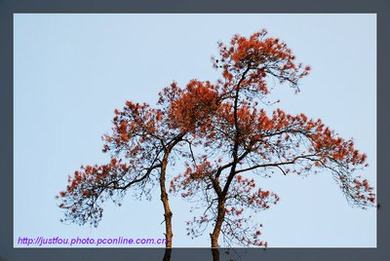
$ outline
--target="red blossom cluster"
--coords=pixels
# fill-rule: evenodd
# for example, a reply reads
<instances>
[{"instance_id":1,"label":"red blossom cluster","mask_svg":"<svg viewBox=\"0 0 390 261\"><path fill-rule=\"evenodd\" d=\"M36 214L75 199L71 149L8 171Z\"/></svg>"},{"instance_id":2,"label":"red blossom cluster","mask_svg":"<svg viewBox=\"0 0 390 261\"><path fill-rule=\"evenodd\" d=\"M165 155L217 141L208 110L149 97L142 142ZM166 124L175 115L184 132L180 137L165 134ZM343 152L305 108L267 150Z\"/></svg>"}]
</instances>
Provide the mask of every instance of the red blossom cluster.
<instances>
[{"instance_id":1,"label":"red blossom cluster","mask_svg":"<svg viewBox=\"0 0 390 261\"><path fill-rule=\"evenodd\" d=\"M253 34L248 38L240 35L235 35L231 40L228 46L220 41L219 46L219 59L213 58L213 64L215 68L223 68L222 75L225 80L225 87L236 86L238 81L245 89L259 92L264 95L269 94L269 88L265 80L267 76L272 76L277 78L281 83L286 82L290 83L293 87L297 87L299 79L307 75L311 69L310 66L304 66L300 63L295 63L295 56L285 43L281 42L278 38L272 37L266 37L268 33L264 30ZM245 73L246 77L242 77Z\"/></svg>"},{"instance_id":2,"label":"red blossom cluster","mask_svg":"<svg viewBox=\"0 0 390 261\"><path fill-rule=\"evenodd\" d=\"M115 158L112 158L109 164L99 165L91 165L81 166L80 170L75 171L73 177L69 177L66 191L61 191L56 198L61 200L59 207L66 210L65 220L70 220L81 225L89 222L96 227L102 216L102 209L99 204L98 197L113 196L117 189L123 185L123 178L129 169L128 164L123 163Z\"/></svg>"},{"instance_id":3,"label":"red blossom cluster","mask_svg":"<svg viewBox=\"0 0 390 261\"><path fill-rule=\"evenodd\" d=\"M342 161L348 164L357 165L364 165L367 158L365 154L360 152L355 148L352 140L344 140L327 127L324 124L320 119L314 120L310 119L304 114L293 115L287 114L280 109L273 112L272 118L269 118L263 110L261 111L258 123L258 128L267 131L262 134L265 136L272 134L283 133L285 134L285 141L288 141L290 135L302 135L310 141L312 146L309 150L314 150L318 156L322 157L323 163L330 159L338 161Z\"/></svg>"},{"instance_id":4,"label":"red blossom cluster","mask_svg":"<svg viewBox=\"0 0 390 261\"><path fill-rule=\"evenodd\" d=\"M171 102L169 109L169 117L174 126L185 132L194 132L198 128L204 132L211 127L210 115L212 115L218 106L218 97L214 86L208 81L203 82L195 80L192 80L187 84L186 88L177 99Z\"/></svg>"},{"instance_id":5,"label":"red blossom cluster","mask_svg":"<svg viewBox=\"0 0 390 261\"><path fill-rule=\"evenodd\" d=\"M128 144L130 140L135 136L140 138L140 142L147 140L150 136L154 134L158 131L157 126L161 122L163 114L160 110L155 109L151 108L148 104L142 103L144 104L134 103L128 100L125 106L122 111L115 109L115 117L113 118L113 122L114 126L112 136L104 135L103 138L107 143L102 151L107 152L110 148L108 144L112 143L112 147L119 148L123 145Z\"/></svg>"},{"instance_id":6,"label":"red blossom cluster","mask_svg":"<svg viewBox=\"0 0 390 261\"><path fill-rule=\"evenodd\" d=\"M277 204L280 199L278 195L272 192L266 190L260 189L256 189L256 184L254 179L245 178L238 174L234 177L235 181L231 186L231 190L228 195L231 199L228 200L229 203L233 205L239 205L244 206L247 208L251 208L257 210L264 210L269 208L271 204Z\"/></svg>"},{"instance_id":7,"label":"red blossom cluster","mask_svg":"<svg viewBox=\"0 0 390 261\"><path fill-rule=\"evenodd\" d=\"M354 187L357 191L357 198L362 201L366 202L375 203L375 200L376 196L374 192L374 188L370 186L368 181L367 179L359 180L356 178L353 180L355 187Z\"/></svg>"},{"instance_id":8,"label":"red blossom cluster","mask_svg":"<svg viewBox=\"0 0 390 261\"><path fill-rule=\"evenodd\" d=\"M79 186L87 182L91 184L97 184L95 185L103 184L109 176L109 179L115 178L117 171L119 170L122 172L127 172L129 168L128 164L124 163L120 163L116 158L112 158L109 164L101 165L91 165L81 166L80 170L74 172L74 176L68 179L69 184L66 192L59 192L62 197L66 196L67 193L71 193L75 191ZM93 195L94 191L83 191L83 194Z\"/></svg>"},{"instance_id":9,"label":"red blossom cluster","mask_svg":"<svg viewBox=\"0 0 390 261\"><path fill-rule=\"evenodd\" d=\"M184 197L192 196L194 190L192 189L187 189L185 188L189 185L195 184L193 183L197 181L203 181L209 175L212 173L211 163L209 161L205 160L205 161L197 165L193 168L189 166L187 166L187 167L183 174L181 174L172 178L170 182L170 186L169 191L172 192L182 191L181 196Z\"/></svg>"}]
</instances>

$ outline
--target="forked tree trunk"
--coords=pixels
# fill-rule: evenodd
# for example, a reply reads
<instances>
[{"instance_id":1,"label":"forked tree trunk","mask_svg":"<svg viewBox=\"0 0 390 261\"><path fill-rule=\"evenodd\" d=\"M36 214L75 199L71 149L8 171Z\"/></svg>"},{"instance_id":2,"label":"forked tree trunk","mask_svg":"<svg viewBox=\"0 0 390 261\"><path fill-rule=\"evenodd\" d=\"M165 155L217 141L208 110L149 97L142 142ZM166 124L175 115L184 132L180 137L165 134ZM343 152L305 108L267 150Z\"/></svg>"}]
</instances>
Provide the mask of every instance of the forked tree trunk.
<instances>
[{"instance_id":1,"label":"forked tree trunk","mask_svg":"<svg viewBox=\"0 0 390 261\"><path fill-rule=\"evenodd\" d=\"M166 170L168 162L169 153L171 152L167 151L166 151L163 158L162 163L160 177L161 200L163 204L164 209L165 231L166 244L166 248L172 248L172 240L173 236L172 227L172 215L173 215L170 208L169 200L165 185L166 179Z\"/></svg>"}]
</instances>

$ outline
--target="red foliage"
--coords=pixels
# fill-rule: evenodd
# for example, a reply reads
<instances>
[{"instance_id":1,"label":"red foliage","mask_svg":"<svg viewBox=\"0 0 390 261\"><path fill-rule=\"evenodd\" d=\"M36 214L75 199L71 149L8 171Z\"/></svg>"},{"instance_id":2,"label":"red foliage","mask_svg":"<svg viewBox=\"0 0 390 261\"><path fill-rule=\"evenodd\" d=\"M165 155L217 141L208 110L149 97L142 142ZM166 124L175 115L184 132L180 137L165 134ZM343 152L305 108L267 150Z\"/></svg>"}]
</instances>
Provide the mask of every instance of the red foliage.
<instances>
[{"instance_id":1,"label":"red foliage","mask_svg":"<svg viewBox=\"0 0 390 261\"><path fill-rule=\"evenodd\" d=\"M192 133L194 138L202 141L204 153L199 158L200 163L188 168L183 174L176 177L171 181L171 191L180 191L184 198L204 196L198 201L206 201L208 217L190 221L189 226L198 226L198 230L193 228L189 230L194 236L198 233L200 227L209 222L215 222L213 235L219 237L218 226L221 225L224 235L245 244L265 245L264 241L252 241L252 236L241 234L245 231L242 227L247 219L241 217L246 209L268 209L270 202L276 204L280 198L271 192L262 190L252 191L255 187L254 179L247 179L241 176L250 171L267 172L279 169L285 176L289 173L316 173L320 169L329 170L339 184L347 199L353 204L364 208L375 203L375 195L367 180L359 182L359 177L354 174L356 169L366 167L366 155L355 149L353 140L345 140L324 125L322 121L309 119L305 114L291 115L278 108L270 116L258 106L265 96L271 94L266 80L273 77L282 83L287 82L299 92L298 83L299 79L307 75L312 68L295 62L295 56L285 43L276 38L266 36L266 31L260 31L247 38L236 34L228 45L219 42L219 57L214 59L214 67L222 70L222 78L209 92L198 95L178 95L173 104L176 122L182 122L188 132ZM194 132L195 126L202 130L197 136ZM202 104L196 113L198 103ZM225 212L220 213L221 206Z\"/></svg>"},{"instance_id":2,"label":"red foliage","mask_svg":"<svg viewBox=\"0 0 390 261\"><path fill-rule=\"evenodd\" d=\"M199 126L203 132L211 127L211 123L209 115L213 113L217 109L218 105L217 93L214 86L209 81L201 82L196 80L192 80L187 84L186 88L177 99L171 102L169 110L169 117L173 124L183 132L194 131Z\"/></svg>"},{"instance_id":3,"label":"red foliage","mask_svg":"<svg viewBox=\"0 0 390 261\"><path fill-rule=\"evenodd\" d=\"M183 89L174 82L159 93L158 108L152 108L148 105L128 101L122 110L115 109L112 134L103 136L105 143L103 151L114 155L109 164L82 167L69 181L68 190L59 194L63 200L60 207L68 210L69 217L82 223L90 219L99 219L102 211L96 201L104 192L110 198L116 193L121 195L132 181L138 181L144 191L150 179L143 174L168 159L173 146L186 161L186 170L171 180L170 191L179 193L184 198L194 198L205 207L204 214L188 222L188 235L198 236L210 222L215 226L211 237L218 238L221 230L224 237L245 245L267 246L266 242L259 240L261 226L251 226L252 212L262 211L277 203L280 198L274 193L257 187L254 179L246 177L247 173L272 175L276 170L284 174L311 174L321 170L327 170L332 174L350 203L364 208L375 204L374 188L369 185L368 181L354 174L366 166L366 155L356 149L352 139L347 140L340 137L319 119L314 120L303 114L291 115L278 108L269 114L260 105L271 95L270 79L288 84L298 92L300 79L309 74L311 67L297 62L295 56L285 43L274 37L267 37L267 32L263 30L247 37L235 35L228 44L219 43L219 57L214 59L213 66L221 71L221 79L214 84L208 81L191 80ZM189 145L185 150L183 144Z\"/></svg>"},{"instance_id":4,"label":"red foliage","mask_svg":"<svg viewBox=\"0 0 390 261\"><path fill-rule=\"evenodd\" d=\"M219 59L213 58L213 64L215 68L222 68L222 75L226 82L224 86L230 88L236 88L239 80L244 88L264 95L269 94L269 88L265 80L267 76L271 76L275 77L282 83L287 82L297 89L298 80L308 74L311 68L295 62L295 56L285 43L281 42L278 38L272 37L266 37L268 33L264 30L253 34L248 38L238 35L233 36L228 46L220 41L219 46ZM243 74L247 74L245 78L241 78Z\"/></svg>"}]
</instances>

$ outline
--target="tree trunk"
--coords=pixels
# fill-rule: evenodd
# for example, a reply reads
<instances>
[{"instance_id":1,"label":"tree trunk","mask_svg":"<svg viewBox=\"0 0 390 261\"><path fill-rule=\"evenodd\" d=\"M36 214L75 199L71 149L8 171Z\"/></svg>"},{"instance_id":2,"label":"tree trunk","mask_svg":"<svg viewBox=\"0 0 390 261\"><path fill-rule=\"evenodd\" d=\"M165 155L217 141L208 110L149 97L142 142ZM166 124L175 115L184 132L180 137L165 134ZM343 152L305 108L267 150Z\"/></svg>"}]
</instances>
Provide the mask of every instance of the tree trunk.
<instances>
[{"instance_id":1,"label":"tree trunk","mask_svg":"<svg viewBox=\"0 0 390 261\"><path fill-rule=\"evenodd\" d=\"M171 211L167 191L166 193L166 188L165 184L166 180L166 170L168 162L169 151L165 153L162 162L162 163L160 178L161 200L163 204L164 210L165 230L166 244L166 248L172 248L172 240L173 236L172 227L172 215L173 215Z\"/></svg>"},{"instance_id":2,"label":"tree trunk","mask_svg":"<svg viewBox=\"0 0 390 261\"><path fill-rule=\"evenodd\" d=\"M225 211L225 206L224 208L225 200L226 199L220 199L218 202L218 208L217 219L214 228L213 232L210 234L211 240L211 247L214 248L218 248L219 246L219 244L218 243L222 225L224 221Z\"/></svg>"},{"instance_id":3,"label":"tree trunk","mask_svg":"<svg viewBox=\"0 0 390 261\"><path fill-rule=\"evenodd\" d=\"M231 170L224 188L222 192L218 195L218 206L217 219L212 234L210 234L211 240L211 247L213 248L217 248L219 247L218 242L223 222L224 222L225 212L225 205L226 197L229 187L234 176L236 167L236 163L234 163L231 168ZM237 158L235 155L234 157L237 162Z\"/></svg>"},{"instance_id":4,"label":"tree trunk","mask_svg":"<svg viewBox=\"0 0 390 261\"><path fill-rule=\"evenodd\" d=\"M212 253L212 257L213 261L220 261L219 250L218 248L215 248L211 249Z\"/></svg>"}]
</instances>

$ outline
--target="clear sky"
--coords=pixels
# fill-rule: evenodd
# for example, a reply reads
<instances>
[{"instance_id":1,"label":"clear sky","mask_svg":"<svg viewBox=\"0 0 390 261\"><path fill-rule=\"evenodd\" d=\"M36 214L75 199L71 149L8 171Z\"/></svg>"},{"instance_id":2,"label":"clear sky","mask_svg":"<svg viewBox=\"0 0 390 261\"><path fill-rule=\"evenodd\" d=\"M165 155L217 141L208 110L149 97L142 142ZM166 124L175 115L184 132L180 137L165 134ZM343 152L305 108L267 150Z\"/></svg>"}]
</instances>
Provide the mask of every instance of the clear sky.
<instances>
[{"instance_id":1,"label":"clear sky","mask_svg":"<svg viewBox=\"0 0 390 261\"><path fill-rule=\"evenodd\" d=\"M210 57L217 52L217 40L227 41L235 33L246 35L265 27L269 34L287 42L299 60L312 66L312 74L302 82L300 95L296 95L288 88L280 88L275 94L282 102L277 105L290 113L303 112L313 118L319 118L345 138L353 137L358 149L367 153L369 166L363 175L376 185L376 15L157 15L96 15L18 14L14 18L14 234L15 241L19 236L106 237L163 237L163 212L158 193L158 186L152 201L138 201L129 195L124 199L122 207L116 207L110 201L106 205L99 228L63 224L59 221L63 214L56 204L55 195L67 186L67 177L83 164L106 163L108 155L103 154L101 136L110 131L114 108L122 108L126 99L155 104L158 91L174 80L183 86L189 79L214 80L220 75L211 67ZM307 178L279 175L262 180L261 187L272 190L280 196L280 203L257 215L258 222L263 224L263 239L268 241L270 247L376 247L376 209L363 210L350 207L329 173L324 172ZM191 204L178 197L171 196L174 226L174 246L209 246L209 230L201 237L193 240L186 236L185 221L191 218L189 211Z\"/></svg>"}]
</instances>

